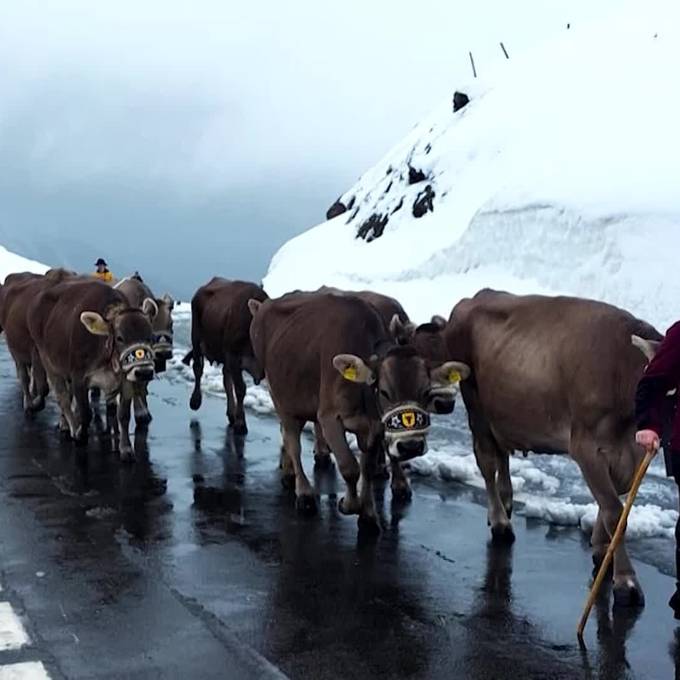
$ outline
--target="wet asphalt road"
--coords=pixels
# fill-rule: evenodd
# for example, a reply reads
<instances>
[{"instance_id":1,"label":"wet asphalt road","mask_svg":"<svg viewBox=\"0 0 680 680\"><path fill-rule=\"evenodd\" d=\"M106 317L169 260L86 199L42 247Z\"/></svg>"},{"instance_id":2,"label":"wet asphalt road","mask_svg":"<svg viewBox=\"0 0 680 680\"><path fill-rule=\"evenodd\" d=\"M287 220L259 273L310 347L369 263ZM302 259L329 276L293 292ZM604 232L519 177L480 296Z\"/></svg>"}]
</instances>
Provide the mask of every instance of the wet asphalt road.
<instances>
[{"instance_id":1,"label":"wet asphalt road","mask_svg":"<svg viewBox=\"0 0 680 680\"><path fill-rule=\"evenodd\" d=\"M655 568L636 562L648 602L643 612L611 614L607 595L601 600L587 630L588 652L580 651L573 633L587 590L591 558L580 532L515 518L517 541L511 549L489 546L482 496L459 484L414 480L414 500L409 507L392 507L388 491L381 500L385 530L376 542L357 537L356 522L337 513L334 471L316 478L322 492L320 517L309 519L297 517L292 498L278 483L278 427L274 419L249 417L250 433L244 441L235 440L224 428L224 402L208 397L192 425L186 384L160 380L153 384L151 406L155 418L148 436L136 438L149 457L133 466L121 466L106 440L93 435L87 450L79 452L58 436L52 407L31 422L24 419L12 368L3 345L0 349L0 579L4 595L21 617L33 643L19 650L0 653L0 665L20 661L42 660L52 678L353 678L680 678L675 624L666 603L674 582Z\"/></svg>"}]
</instances>

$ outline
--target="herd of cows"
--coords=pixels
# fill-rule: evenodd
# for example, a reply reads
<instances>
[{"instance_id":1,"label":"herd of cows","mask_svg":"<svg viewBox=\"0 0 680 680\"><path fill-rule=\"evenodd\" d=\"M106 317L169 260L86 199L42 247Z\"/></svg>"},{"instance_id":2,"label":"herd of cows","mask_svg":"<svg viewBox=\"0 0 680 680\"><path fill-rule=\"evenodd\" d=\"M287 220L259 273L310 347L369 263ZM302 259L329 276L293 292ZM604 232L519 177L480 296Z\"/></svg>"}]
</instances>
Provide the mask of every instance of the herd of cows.
<instances>
[{"instance_id":1,"label":"herd of cows","mask_svg":"<svg viewBox=\"0 0 680 680\"><path fill-rule=\"evenodd\" d=\"M374 476L390 471L393 497L406 501L412 492L401 464L425 453L431 413L451 414L458 391L462 394L473 439L474 452L488 495L488 520L494 540L511 541L513 496L508 457L514 452L569 453L579 466L600 510L591 536L595 565L602 560L621 511L620 495L626 492L644 452L634 443L634 389L661 335L649 324L618 308L592 300L564 297L520 296L486 289L456 304L448 320L437 316L422 325L413 324L397 300L372 292L349 292L325 287L313 292L295 291L273 300L257 284L214 278L192 297L191 348L182 361L193 368L195 383L189 406L196 411L201 405L201 381L205 360L222 365L228 421L236 435L246 434L244 369L256 383L265 378L282 427L280 462L283 484L294 489L298 511L311 514L317 510L317 498L301 462L300 433L307 422L315 423L315 464L327 465L332 453L347 490L339 505L340 513L357 515L361 529L375 532L379 527L372 486ZM41 411L51 391L61 410L60 428L77 442L85 442L92 413L102 392L106 403L107 425L116 436L122 460L135 457L128 433L132 403L138 427L151 421L146 399L148 382L164 368L173 351L172 298L156 298L137 274L112 285L56 268L43 275L27 273L9 275L0 291L0 326L16 366L26 413ZM644 598L623 541L614 556L613 583L616 604L641 605ZM358 462L347 441L347 432L355 434L360 452Z\"/></svg>"}]
</instances>

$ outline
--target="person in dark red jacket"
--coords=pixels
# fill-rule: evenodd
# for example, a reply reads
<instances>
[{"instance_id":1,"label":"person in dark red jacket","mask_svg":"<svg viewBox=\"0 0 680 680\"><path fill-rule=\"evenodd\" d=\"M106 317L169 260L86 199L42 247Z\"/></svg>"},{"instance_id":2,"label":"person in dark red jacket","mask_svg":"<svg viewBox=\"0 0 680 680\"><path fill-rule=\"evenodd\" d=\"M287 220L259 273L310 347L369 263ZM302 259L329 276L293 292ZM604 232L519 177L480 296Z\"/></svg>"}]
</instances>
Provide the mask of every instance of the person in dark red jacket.
<instances>
[{"instance_id":1,"label":"person in dark red jacket","mask_svg":"<svg viewBox=\"0 0 680 680\"><path fill-rule=\"evenodd\" d=\"M637 388L635 401L637 429L636 438L637 443L646 448L658 449L663 441L664 452L667 474L673 477L680 490L680 409L676 409L680 379L680 321L668 330L655 355L647 366ZM676 591L669 603L675 614L675 619L680 619L680 580L676 580ZM676 544L676 579L680 579L680 518L675 530Z\"/></svg>"}]
</instances>

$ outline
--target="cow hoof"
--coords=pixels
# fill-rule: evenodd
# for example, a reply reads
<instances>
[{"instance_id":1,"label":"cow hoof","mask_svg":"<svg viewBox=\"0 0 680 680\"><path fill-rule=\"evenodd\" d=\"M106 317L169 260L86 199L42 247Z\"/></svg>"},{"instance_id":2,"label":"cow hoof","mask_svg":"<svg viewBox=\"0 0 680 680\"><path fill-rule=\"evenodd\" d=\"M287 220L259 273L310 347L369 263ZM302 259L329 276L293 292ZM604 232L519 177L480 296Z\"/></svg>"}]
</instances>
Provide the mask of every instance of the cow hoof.
<instances>
[{"instance_id":1,"label":"cow hoof","mask_svg":"<svg viewBox=\"0 0 680 680\"><path fill-rule=\"evenodd\" d=\"M317 514L318 510L318 505L315 496L307 494L296 496L296 509L299 514L306 516L312 516Z\"/></svg>"},{"instance_id":2,"label":"cow hoof","mask_svg":"<svg viewBox=\"0 0 680 680\"><path fill-rule=\"evenodd\" d=\"M623 582L615 585L613 589L614 601L614 607L643 607L645 603L645 598L642 590L635 578L628 578Z\"/></svg>"},{"instance_id":3,"label":"cow hoof","mask_svg":"<svg viewBox=\"0 0 680 680\"><path fill-rule=\"evenodd\" d=\"M30 406L31 411L34 413L40 412L44 410L46 405L46 401L44 397L36 397L32 402Z\"/></svg>"},{"instance_id":4,"label":"cow hoof","mask_svg":"<svg viewBox=\"0 0 680 680\"><path fill-rule=\"evenodd\" d=\"M412 498L412 492L411 488L407 484L402 486L394 487L391 488L392 496L393 501L400 503L405 503L409 502Z\"/></svg>"},{"instance_id":5,"label":"cow hoof","mask_svg":"<svg viewBox=\"0 0 680 680\"><path fill-rule=\"evenodd\" d=\"M134 462L135 458L134 453L132 449L125 449L121 448L119 453L121 462L126 463L130 463Z\"/></svg>"},{"instance_id":6,"label":"cow hoof","mask_svg":"<svg viewBox=\"0 0 680 680\"><path fill-rule=\"evenodd\" d=\"M295 490L295 475L293 474L287 475L289 474L285 474L281 476L281 483L284 489L291 490Z\"/></svg>"},{"instance_id":7,"label":"cow hoof","mask_svg":"<svg viewBox=\"0 0 680 680\"><path fill-rule=\"evenodd\" d=\"M192 393L189 404L190 405L190 409L195 411L199 409L201 405L202 401L202 395L199 393Z\"/></svg>"},{"instance_id":8,"label":"cow hoof","mask_svg":"<svg viewBox=\"0 0 680 680\"><path fill-rule=\"evenodd\" d=\"M314 465L315 469L320 470L330 470L333 466L333 462L330 455L326 453L319 454L314 454Z\"/></svg>"},{"instance_id":9,"label":"cow hoof","mask_svg":"<svg viewBox=\"0 0 680 680\"><path fill-rule=\"evenodd\" d=\"M152 415L148 411L144 414L140 414L139 416L135 416L135 422L137 427L147 427L151 423L153 419Z\"/></svg>"},{"instance_id":10,"label":"cow hoof","mask_svg":"<svg viewBox=\"0 0 680 680\"><path fill-rule=\"evenodd\" d=\"M88 434L87 429L82 426L79 426L73 436L73 439L77 446L85 446L88 441Z\"/></svg>"},{"instance_id":11,"label":"cow hoof","mask_svg":"<svg viewBox=\"0 0 680 680\"><path fill-rule=\"evenodd\" d=\"M359 531L362 535L375 536L380 534L381 530L379 522L376 516L372 515L359 515L357 522Z\"/></svg>"},{"instance_id":12,"label":"cow hoof","mask_svg":"<svg viewBox=\"0 0 680 680\"><path fill-rule=\"evenodd\" d=\"M348 515L359 514L359 509L358 500L353 503L349 503L345 497L342 497L338 503L338 509L341 514Z\"/></svg>"},{"instance_id":13,"label":"cow hoof","mask_svg":"<svg viewBox=\"0 0 680 680\"><path fill-rule=\"evenodd\" d=\"M390 471L388 466L383 464L376 467L373 473L373 479L380 480L390 480Z\"/></svg>"},{"instance_id":14,"label":"cow hoof","mask_svg":"<svg viewBox=\"0 0 680 680\"><path fill-rule=\"evenodd\" d=\"M668 604L673 610L675 619L680 619L680 588L678 588L670 599Z\"/></svg>"},{"instance_id":15,"label":"cow hoof","mask_svg":"<svg viewBox=\"0 0 680 680\"><path fill-rule=\"evenodd\" d=\"M234 434L238 436L243 436L247 435L248 431L247 427L245 423L239 423L235 424L229 424Z\"/></svg>"},{"instance_id":16,"label":"cow hoof","mask_svg":"<svg viewBox=\"0 0 680 680\"><path fill-rule=\"evenodd\" d=\"M512 544L515 540L514 532L511 525L502 525L492 526L491 531L493 544Z\"/></svg>"}]
</instances>

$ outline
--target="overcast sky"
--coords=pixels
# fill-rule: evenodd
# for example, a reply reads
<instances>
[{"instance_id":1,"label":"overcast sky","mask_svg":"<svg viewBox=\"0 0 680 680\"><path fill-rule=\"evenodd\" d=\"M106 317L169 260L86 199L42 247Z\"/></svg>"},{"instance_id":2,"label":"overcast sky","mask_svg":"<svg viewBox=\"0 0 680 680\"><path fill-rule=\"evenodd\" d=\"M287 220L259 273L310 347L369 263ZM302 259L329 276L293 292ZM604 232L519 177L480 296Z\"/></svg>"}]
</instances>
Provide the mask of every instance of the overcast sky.
<instances>
[{"instance_id":1,"label":"overcast sky","mask_svg":"<svg viewBox=\"0 0 680 680\"><path fill-rule=\"evenodd\" d=\"M120 0L115 2L26 0L2 3L0 9L0 215L0 242L45 261L87 269L98 255L108 257L120 275L139 268L157 284L184 295L212 274L259 279L274 251L285 239L323 220L326 207L443 98L449 98L457 86L470 80L468 49L473 51L481 75L503 61L498 42L503 39L511 54L563 27L588 3L538 0L470 2L367 0L332 3L292 0L151 2Z\"/></svg>"}]
</instances>

